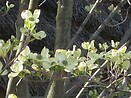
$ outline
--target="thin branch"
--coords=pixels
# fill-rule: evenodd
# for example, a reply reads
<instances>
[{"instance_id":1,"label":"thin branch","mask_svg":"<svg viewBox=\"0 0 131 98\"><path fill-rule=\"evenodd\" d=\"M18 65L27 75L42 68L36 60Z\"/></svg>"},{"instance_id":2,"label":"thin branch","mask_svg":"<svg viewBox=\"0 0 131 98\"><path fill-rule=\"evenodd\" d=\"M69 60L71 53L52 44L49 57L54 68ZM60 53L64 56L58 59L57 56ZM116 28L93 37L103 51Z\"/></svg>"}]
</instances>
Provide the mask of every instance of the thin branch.
<instances>
[{"instance_id":1,"label":"thin branch","mask_svg":"<svg viewBox=\"0 0 131 98\"><path fill-rule=\"evenodd\" d=\"M47 0L43 0L39 5L39 7L45 3L46 1Z\"/></svg>"},{"instance_id":2,"label":"thin branch","mask_svg":"<svg viewBox=\"0 0 131 98\"><path fill-rule=\"evenodd\" d=\"M98 74L101 69L102 68L106 65L108 61L106 60L96 71L85 84L79 92L75 98L80 98L80 97L85 89L85 87L87 87L91 80Z\"/></svg>"},{"instance_id":3,"label":"thin branch","mask_svg":"<svg viewBox=\"0 0 131 98\"><path fill-rule=\"evenodd\" d=\"M82 31L88 21L93 14L95 9L99 3L100 1L101 0L97 0L91 9L89 13L83 22L80 27L75 34L68 45L67 48L68 49L71 47L77 38L78 36Z\"/></svg>"},{"instance_id":4,"label":"thin branch","mask_svg":"<svg viewBox=\"0 0 131 98\"><path fill-rule=\"evenodd\" d=\"M125 89L122 87L126 87L124 86L127 81L126 82L127 71L124 71L124 77L118 78L117 80L117 78L106 87L100 94L98 98L103 98L104 95L105 97L106 92L109 88L113 89L110 94L110 96L109 94L107 98L113 98L111 97L114 92L115 90L116 92L116 88L118 89L119 87L119 90ZM121 85L120 87L118 84L118 87L116 87L112 88L113 85L117 82L122 80L123 79L124 80Z\"/></svg>"},{"instance_id":5,"label":"thin branch","mask_svg":"<svg viewBox=\"0 0 131 98\"><path fill-rule=\"evenodd\" d=\"M113 81L102 91L98 97L99 98L103 98L103 97L105 94L107 90L107 89L111 88L114 84L124 78L118 78L120 79L116 79Z\"/></svg>"},{"instance_id":6,"label":"thin branch","mask_svg":"<svg viewBox=\"0 0 131 98\"><path fill-rule=\"evenodd\" d=\"M118 26L122 24L127 20L128 16L129 10L131 7L131 6L129 7L128 8L126 13L126 17L123 19L122 20L122 21L118 23L113 25L109 24L105 24L105 25L110 27L114 27Z\"/></svg>"},{"instance_id":7,"label":"thin branch","mask_svg":"<svg viewBox=\"0 0 131 98\"><path fill-rule=\"evenodd\" d=\"M90 41L96 38L99 34L105 27L106 25L104 24L106 24L110 21L111 17L113 17L126 2L127 4L127 0L121 0L121 2L117 5L106 19L98 28L94 33L92 36L89 40Z\"/></svg>"},{"instance_id":8,"label":"thin branch","mask_svg":"<svg viewBox=\"0 0 131 98\"><path fill-rule=\"evenodd\" d=\"M127 0L128 4L131 5L131 4L130 0Z\"/></svg>"},{"instance_id":9,"label":"thin branch","mask_svg":"<svg viewBox=\"0 0 131 98\"><path fill-rule=\"evenodd\" d=\"M130 33L131 29L131 21L127 30L121 40L119 44L118 48L122 46L123 44L127 42L128 39L131 35L131 31Z\"/></svg>"},{"instance_id":10,"label":"thin branch","mask_svg":"<svg viewBox=\"0 0 131 98\"><path fill-rule=\"evenodd\" d=\"M74 92L74 90L75 92L77 88L78 90L78 86L76 85L72 86L69 90L66 91L64 96L66 97L64 98L68 98L68 96L72 95Z\"/></svg>"}]
</instances>

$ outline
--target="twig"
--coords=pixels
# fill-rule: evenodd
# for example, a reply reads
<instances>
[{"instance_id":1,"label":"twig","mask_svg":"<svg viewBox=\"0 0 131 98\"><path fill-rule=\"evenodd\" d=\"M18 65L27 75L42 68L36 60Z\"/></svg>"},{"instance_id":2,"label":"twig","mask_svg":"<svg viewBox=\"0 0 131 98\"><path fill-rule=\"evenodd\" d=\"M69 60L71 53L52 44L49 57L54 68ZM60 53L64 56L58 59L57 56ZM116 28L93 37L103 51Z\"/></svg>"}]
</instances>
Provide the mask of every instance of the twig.
<instances>
[{"instance_id":1,"label":"twig","mask_svg":"<svg viewBox=\"0 0 131 98\"><path fill-rule=\"evenodd\" d=\"M127 0L128 4L131 5L131 4L130 0Z\"/></svg>"},{"instance_id":2,"label":"twig","mask_svg":"<svg viewBox=\"0 0 131 98\"><path fill-rule=\"evenodd\" d=\"M118 78L120 79L116 79L109 84L100 94L98 97L99 98L103 98L103 97L105 94L107 90L107 89L111 88L113 84L114 84L124 78Z\"/></svg>"},{"instance_id":3,"label":"twig","mask_svg":"<svg viewBox=\"0 0 131 98\"><path fill-rule=\"evenodd\" d=\"M128 28L121 40L118 46L118 49L120 47L125 43L126 43L128 39L131 35L130 30L131 32L131 23L130 23Z\"/></svg>"},{"instance_id":4,"label":"twig","mask_svg":"<svg viewBox=\"0 0 131 98\"><path fill-rule=\"evenodd\" d=\"M127 3L127 0L121 0L121 2L117 5L106 19L98 28L94 33L90 39L88 40L90 41L96 38L99 34L104 28L106 25L104 24L106 24L110 21L111 17L113 17L116 13L117 12L118 12L121 7L126 3Z\"/></svg>"},{"instance_id":5,"label":"twig","mask_svg":"<svg viewBox=\"0 0 131 98\"><path fill-rule=\"evenodd\" d=\"M122 20L122 21L118 23L113 25L109 24L105 24L105 25L110 27L114 27L118 26L122 24L127 20L128 16L129 10L131 7L131 6L129 7L128 7L125 18L123 19Z\"/></svg>"},{"instance_id":6,"label":"twig","mask_svg":"<svg viewBox=\"0 0 131 98\"><path fill-rule=\"evenodd\" d=\"M66 97L64 98L68 98L69 95L72 95L75 90L79 88L77 87L79 86L75 85L73 86L68 90L66 91L64 96Z\"/></svg>"},{"instance_id":7,"label":"twig","mask_svg":"<svg viewBox=\"0 0 131 98\"><path fill-rule=\"evenodd\" d=\"M78 36L82 31L88 21L94 12L95 9L99 3L100 0L97 0L93 6L89 13L83 22L80 27L75 34L68 45L67 48L68 49L72 46Z\"/></svg>"},{"instance_id":8,"label":"twig","mask_svg":"<svg viewBox=\"0 0 131 98\"><path fill-rule=\"evenodd\" d=\"M94 77L98 74L101 69L102 68L106 65L108 61L106 60L96 71L85 84L79 92L75 98L80 98L81 95L87 86Z\"/></svg>"},{"instance_id":9,"label":"twig","mask_svg":"<svg viewBox=\"0 0 131 98\"><path fill-rule=\"evenodd\" d=\"M43 0L39 5L39 7L45 3L46 1L47 0Z\"/></svg>"}]
</instances>

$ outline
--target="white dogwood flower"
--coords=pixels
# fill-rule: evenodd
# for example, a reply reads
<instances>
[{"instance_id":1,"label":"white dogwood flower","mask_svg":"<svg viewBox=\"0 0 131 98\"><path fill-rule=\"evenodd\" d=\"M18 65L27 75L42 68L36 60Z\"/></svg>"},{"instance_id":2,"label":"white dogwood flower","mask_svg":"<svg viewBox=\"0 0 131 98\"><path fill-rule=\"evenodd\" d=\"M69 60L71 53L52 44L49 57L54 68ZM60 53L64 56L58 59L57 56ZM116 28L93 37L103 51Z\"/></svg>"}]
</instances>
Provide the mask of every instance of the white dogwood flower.
<instances>
[{"instance_id":1,"label":"white dogwood flower","mask_svg":"<svg viewBox=\"0 0 131 98\"><path fill-rule=\"evenodd\" d=\"M39 19L38 19L40 15L40 9L36 9L33 13L32 15L32 12L28 10L24 10L21 14L22 19L26 20L27 22L27 20L31 22L29 23L38 23L39 21Z\"/></svg>"}]
</instances>

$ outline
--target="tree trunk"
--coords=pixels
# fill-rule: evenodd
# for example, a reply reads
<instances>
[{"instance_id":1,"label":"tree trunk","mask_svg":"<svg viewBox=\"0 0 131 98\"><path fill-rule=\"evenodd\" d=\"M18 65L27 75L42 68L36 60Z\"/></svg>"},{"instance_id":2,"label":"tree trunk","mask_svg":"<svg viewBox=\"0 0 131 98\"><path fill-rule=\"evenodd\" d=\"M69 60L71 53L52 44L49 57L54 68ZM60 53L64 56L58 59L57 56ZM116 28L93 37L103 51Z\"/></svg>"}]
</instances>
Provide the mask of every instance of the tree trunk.
<instances>
[{"instance_id":1,"label":"tree trunk","mask_svg":"<svg viewBox=\"0 0 131 98\"><path fill-rule=\"evenodd\" d=\"M55 50L58 49L66 49L67 45L69 44L70 36L71 24L72 14L73 4L73 0L58 0L57 16L56 17L56 37L55 46ZM64 80L51 80L51 82L50 82L46 93L44 98L64 98ZM62 75L59 71L59 73L54 73L55 76L57 74L57 76L62 76Z\"/></svg>"},{"instance_id":2,"label":"tree trunk","mask_svg":"<svg viewBox=\"0 0 131 98\"><path fill-rule=\"evenodd\" d=\"M61 49L65 49L69 43L70 37L71 24L72 16L73 1L74 0L59 0L58 3L57 13L56 20L56 37L55 46L55 50L59 48Z\"/></svg>"}]
</instances>

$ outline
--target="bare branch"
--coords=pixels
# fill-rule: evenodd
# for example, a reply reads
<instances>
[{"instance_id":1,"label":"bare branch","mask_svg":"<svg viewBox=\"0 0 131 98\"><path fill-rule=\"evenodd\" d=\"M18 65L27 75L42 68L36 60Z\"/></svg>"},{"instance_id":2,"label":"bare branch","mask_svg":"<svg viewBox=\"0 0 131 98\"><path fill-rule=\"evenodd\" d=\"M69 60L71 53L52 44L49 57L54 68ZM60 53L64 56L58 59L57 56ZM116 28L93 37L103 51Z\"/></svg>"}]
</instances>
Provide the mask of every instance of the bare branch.
<instances>
[{"instance_id":1,"label":"bare branch","mask_svg":"<svg viewBox=\"0 0 131 98\"><path fill-rule=\"evenodd\" d=\"M122 21L118 23L113 25L109 24L105 24L105 25L110 27L114 27L118 26L122 24L127 20L128 16L129 10L131 7L131 6L129 7L128 7L125 18L123 19L122 20Z\"/></svg>"},{"instance_id":2,"label":"bare branch","mask_svg":"<svg viewBox=\"0 0 131 98\"><path fill-rule=\"evenodd\" d=\"M129 5L131 5L131 4L130 0L127 0Z\"/></svg>"},{"instance_id":3,"label":"bare branch","mask_svg":"<svg viewBox=\"0 0 131 98\"><path fill-rule=\"evenodd\" d=\"M85 84L79 92L75 98L80 98L80 97L85 89L89 84L92 79L98 74L101 69L102 68L106 65L108 61L105 61L96 71Z\"/></svg>"},{"instance_id":4,"label":"bare branch","mask_svg":"<svg viewBox=\"0 0 131 98\"><path fill-rule=\"evenodd\" d=\"M127 4L127 0L121 0L121 2L117 5L106 19L98 28L94 33L90 39L89 41L90 41L96 38L96 35L97 37L102 30L103 30L106 25L104 24L106 24L110 21L111 17L113 17L126 2Z\"/></svg>"},{"instance_id":5,"label":"bare branch","mask_svg":"<svg viewBox=\"0 0 131 98\"><path fill-rule=\"evenodd\" d=\"M101 0L97 0L93 6L89 13L83 22L80 27L75 34L71 40L67 47L67 49L71 47L77 38L78 36L82 31L88 21L94 12L95 8L96 8L100 1Z\"/></svg>"}]
</instances>

